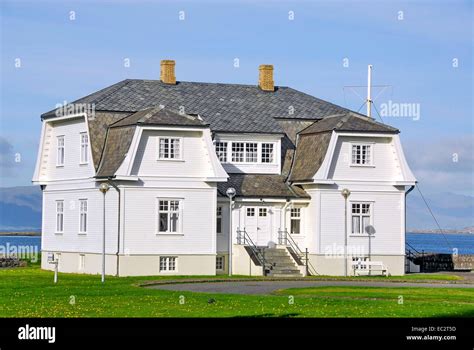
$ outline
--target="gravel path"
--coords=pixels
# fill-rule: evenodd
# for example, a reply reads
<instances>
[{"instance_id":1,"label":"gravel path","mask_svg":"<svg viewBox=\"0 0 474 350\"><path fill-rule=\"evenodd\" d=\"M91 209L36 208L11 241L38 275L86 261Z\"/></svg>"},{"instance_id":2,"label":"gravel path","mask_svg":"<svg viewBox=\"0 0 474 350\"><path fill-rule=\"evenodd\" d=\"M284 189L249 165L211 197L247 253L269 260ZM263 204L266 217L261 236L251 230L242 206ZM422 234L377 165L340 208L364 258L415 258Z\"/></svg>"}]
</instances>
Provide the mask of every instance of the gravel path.
<instances>
[{"instance_id":1,"label":"gravel path","mask_svg":"<svg viewBox=\"0 0 474 350\"><path fill-rule=\"evenodd\" d=\"M193 283L164 284L147 286L147 288L175 291L182 291L212 293L235 294L264 295L269 294L281 289L313 287L336 286L374 287L384 287L388 288L407 287L436 288L474 288L474 284L454 283L408 283L386 282L372 282L330 281L243 281L241 282L215 282Z\"/></svg>"}]
</instances>

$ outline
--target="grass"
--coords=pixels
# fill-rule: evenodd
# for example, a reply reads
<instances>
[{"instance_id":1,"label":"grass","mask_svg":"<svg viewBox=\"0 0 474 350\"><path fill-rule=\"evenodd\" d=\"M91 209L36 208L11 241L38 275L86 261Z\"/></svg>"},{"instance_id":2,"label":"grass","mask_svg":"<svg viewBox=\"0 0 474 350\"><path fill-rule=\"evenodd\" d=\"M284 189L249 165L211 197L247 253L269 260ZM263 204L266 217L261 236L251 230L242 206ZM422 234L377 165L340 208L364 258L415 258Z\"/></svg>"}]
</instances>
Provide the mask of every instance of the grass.
<instances>
[{"instance_id":1,"label":"grass","mask_svg":"<svg viewBox=\"0 0 474 350\"><path fill-rule=\"evenodd\" d=\"M244 317L424 317L461 316L474 317L474 289L395 288L363 287L324 287L282 290L274 295L258 296L162 291L137 286L147 281L167 279L164 277L108 277L104 286L100 282L100 276L69 274L60 274L58 285L53 285L53 272L40 270L37 265L24 268L8 269L0 270L0 316L7 317ZM222 278L213 276L202 278L211 279ZM399 303L399 296L403 296L403 304ZM172 280L177 276L170 276Z\"/></svg>"}]
</instances>

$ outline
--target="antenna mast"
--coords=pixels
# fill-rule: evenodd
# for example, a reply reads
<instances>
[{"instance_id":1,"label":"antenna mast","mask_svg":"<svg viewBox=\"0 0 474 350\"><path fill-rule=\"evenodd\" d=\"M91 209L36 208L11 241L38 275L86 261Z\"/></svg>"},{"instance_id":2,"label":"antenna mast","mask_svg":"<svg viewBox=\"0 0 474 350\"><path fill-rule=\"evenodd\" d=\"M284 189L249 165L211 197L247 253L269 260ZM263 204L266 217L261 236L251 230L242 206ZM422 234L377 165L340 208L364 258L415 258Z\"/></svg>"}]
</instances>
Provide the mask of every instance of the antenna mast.
<instances>
[{"instance_id":1,"label":"antenna mast","mask_svg":"<svg viewBox=\"0 0 474 350\"><path fill-rule=\"evenodd\" d=\"M371 96L371 81L372 65L368 65L368 78L367 97L367 116L371 118L371 107L372 103Z\"/></svg>"}]
</instances>

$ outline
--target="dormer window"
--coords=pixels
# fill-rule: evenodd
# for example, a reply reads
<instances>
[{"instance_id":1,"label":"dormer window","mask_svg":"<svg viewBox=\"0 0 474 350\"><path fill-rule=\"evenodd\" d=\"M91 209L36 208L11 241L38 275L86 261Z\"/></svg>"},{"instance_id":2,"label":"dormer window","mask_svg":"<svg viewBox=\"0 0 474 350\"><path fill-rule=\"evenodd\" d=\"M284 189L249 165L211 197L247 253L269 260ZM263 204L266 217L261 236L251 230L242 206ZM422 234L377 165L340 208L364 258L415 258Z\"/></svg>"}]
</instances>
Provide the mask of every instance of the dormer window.
<instances>
[{"instance_id":1,"label":"dormer window","mask_svg":"<svg viewBox=\"0 0 474 350\"><path fill-rule=\"evenodd\" d=\"M370 144L352 144L351 165L360 166L366 165L368 166L372 165L372 145Z\"/></svg>"},{"instance_id":2,"label":"dormer window","mask_svg":"<svg viewBox=\"0 0 474 350\"><path fill-rule=\"evenodd\" d=\"M217 141L215 144L215 149L218 159L223 163L261 164L275 164L275 143L263 142L252 142L230 141Z\"/></svg>"},{"instance_id":3,"label":"dormer window","mask_svg":"<svg viewBox=\"0 0 474 350\"><path fill-rule=\"evenodd\" d=\"M182 160L182 153L181 138L161 137L159 139L159 148L158 152L159 156L159 160Z\"/></svg>"},{"instance_id":4,"label":"dormer window","mask_svg":"<svg viewBox=\"0 0 474 350\"><path fill-rule=\"evenodd\" d=\"M261 162L264 163L273 163L274 144L270 143L262 143L261 158Z\"/></svg>"},{"instance_id":5,"label":"dormer window","mask_svg":"<svg viewBox=\"0 0 474 350\"><path fill-rule=\"evenodd\" d=\"M86 133L80 133L80 164L87 164L88 162L89 145L88 134Z\"/></svg>"},{"instance_id":6,"label":"dormer window","mask_svg":"<svg viewBox=\"0 0 474 350\"><path fill-rule=\"evenodd\" d=\"M215 145L216 153L219 160L220 161L224 163L227 162L227 142L216 142Z\"/></svg>"},{"instance_id":7,"label":"dormer window","mask_svg":"<svg viewBox=\"0 0 474 350\"><path fill-rule=\"evenodd\" d=\"M64 166L65 156L65 136L63 135L57 137L57 156L56 165L59 166Z\"/></svg>"}]
</instances>

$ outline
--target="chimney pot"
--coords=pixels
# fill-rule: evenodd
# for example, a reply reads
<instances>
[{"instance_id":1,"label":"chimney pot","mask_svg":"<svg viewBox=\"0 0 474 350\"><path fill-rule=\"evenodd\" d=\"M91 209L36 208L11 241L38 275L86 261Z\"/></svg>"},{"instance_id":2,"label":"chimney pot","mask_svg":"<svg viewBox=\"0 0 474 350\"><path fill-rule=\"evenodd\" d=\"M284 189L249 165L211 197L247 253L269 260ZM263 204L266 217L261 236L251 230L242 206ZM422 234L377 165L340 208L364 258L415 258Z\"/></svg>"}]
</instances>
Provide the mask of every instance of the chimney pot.
<instances>
[{"instance_id":1,"label":"chimney pot","mask_svg":"<svg viewBox=\"0 0 474 350\"><path fill-rule=\"evenodd\" d=\"M264 91L272 91L272 93L275 89L274 87L273 70L273 65L271 65L263 64L259 66L259 87Z\"/></svg>"},{"instance_id":2,"label":"chimney pot","mask_svg":"<svg viewBox=\"0 0 474 350\"><path fill-rule=\"evenodd\" d=\"M161 82L165 83L166 84L176 84L175 69L175 61L173 60L161 60L161 67L160 78Z\"/></svg>"}]
</instances>

